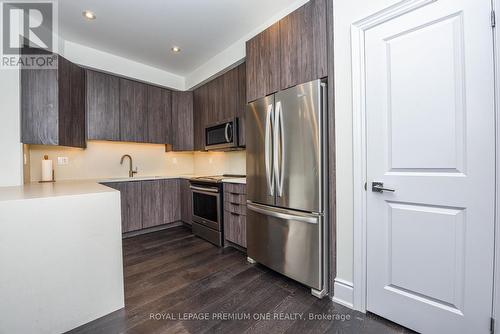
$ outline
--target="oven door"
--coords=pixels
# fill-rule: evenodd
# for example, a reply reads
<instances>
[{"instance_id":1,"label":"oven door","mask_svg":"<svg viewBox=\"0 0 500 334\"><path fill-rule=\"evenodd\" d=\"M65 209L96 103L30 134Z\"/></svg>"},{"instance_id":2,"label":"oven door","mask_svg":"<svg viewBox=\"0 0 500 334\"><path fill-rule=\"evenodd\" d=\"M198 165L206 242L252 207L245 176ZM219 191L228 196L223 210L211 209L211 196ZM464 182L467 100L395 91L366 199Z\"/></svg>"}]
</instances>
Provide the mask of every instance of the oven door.
<instances>
[{"instance_id":1,"label":"oven door","mask_svg":"<svg viewBox=\"0 0 500 334\"><path fill-rule=\"evenodd\" d=\"M238 147L238 122L236 117L234 120L207 127L205 131L206 138L205 139L206 146L205 147L206 150L220 150L236 148Z\"/></svg>"},{"instance_id":2,"label":"oven door","mask_svg":"<svg viewBox=\"0 0 500 334\"><path fill-rule=\"evenodd\" d=\"M221 231L221 225L220 194L218 187L212 187L203 185L191 184L190 188L192 192L192 220L198 223L218 231Z\"/></svg>"}]
</instances>

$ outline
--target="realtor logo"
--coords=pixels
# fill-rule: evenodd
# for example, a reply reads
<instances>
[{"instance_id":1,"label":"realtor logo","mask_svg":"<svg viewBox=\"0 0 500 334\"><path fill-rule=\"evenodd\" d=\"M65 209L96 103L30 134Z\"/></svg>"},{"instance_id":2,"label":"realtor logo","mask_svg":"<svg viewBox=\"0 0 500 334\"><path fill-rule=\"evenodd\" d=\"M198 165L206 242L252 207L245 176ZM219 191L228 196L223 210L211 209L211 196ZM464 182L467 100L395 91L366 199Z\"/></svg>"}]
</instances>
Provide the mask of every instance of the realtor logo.
<instances>
[{"instance_id":1,"label":"realtor logo","mask_svg":"<svg viewBox=\"0 0 500 334\"><path fill-rule=\"evenodd\" d=\"M2 1L1 5L2 13L2 35L2 55L1 68L35 68L39 69L48 68L54 68L57 64L51 52L56 52L55 48L57 44L55 32L57 15L56 14L56 3L48 1L27 2L13 1Z\"/></svg>"}]
</instances>

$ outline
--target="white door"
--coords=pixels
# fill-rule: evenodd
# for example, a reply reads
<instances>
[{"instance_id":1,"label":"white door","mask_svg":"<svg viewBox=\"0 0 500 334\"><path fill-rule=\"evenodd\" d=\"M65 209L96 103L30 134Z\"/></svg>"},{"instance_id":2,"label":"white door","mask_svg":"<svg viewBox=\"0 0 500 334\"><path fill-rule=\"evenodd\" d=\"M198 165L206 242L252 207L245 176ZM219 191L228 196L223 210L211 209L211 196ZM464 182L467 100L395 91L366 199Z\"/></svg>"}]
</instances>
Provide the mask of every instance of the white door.
<instances>
[{"instance_id":1,"label":"white door","mask_svg":"<svg viewBox=\"0 0 500 334\"><path fill-rule=\"evenodd\" d=\"M437 0L372 28L365 32L367 182L367 310L422 333L489 333L492 298L494 230L495 140L493 57L490 17L490 0ZM396 191L372 192L372 183L376 181Z\"/></svg>"}]
</instances>

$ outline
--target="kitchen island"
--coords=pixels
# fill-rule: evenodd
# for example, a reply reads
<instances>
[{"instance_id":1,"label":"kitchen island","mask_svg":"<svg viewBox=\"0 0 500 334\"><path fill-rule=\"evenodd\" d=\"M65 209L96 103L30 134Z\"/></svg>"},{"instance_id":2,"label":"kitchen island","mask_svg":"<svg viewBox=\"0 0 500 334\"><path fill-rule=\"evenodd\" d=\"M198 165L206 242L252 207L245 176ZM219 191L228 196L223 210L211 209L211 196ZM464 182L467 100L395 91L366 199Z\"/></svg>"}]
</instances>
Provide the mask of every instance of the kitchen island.
<instances>
[{"instance_id":1,"label":"kitchen island","mask_svg":"<svg viewBox=\"0 0 500 334\"><path fill-rule=\"evenodd\" d=\"M120 204L120 192L92 181L64 181L44 184L34 183L21 186L0 188L0 291L0 333L59 333L64 332L124 307L124 298Z\"/></svg>"}]
</instances>

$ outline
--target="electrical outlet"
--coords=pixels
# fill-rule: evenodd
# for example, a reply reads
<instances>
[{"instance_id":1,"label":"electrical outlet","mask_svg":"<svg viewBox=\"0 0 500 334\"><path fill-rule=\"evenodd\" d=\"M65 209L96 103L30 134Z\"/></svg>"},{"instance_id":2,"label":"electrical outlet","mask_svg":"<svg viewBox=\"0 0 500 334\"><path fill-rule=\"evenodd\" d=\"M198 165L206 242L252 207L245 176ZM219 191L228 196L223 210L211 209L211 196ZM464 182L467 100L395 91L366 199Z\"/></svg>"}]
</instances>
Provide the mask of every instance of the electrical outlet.
<instances>
[{"instance_id":1,"label":"electrical outlet","mask_svg":"<svg viewBox=\"0 0 500 334\"><path fill-rule=\"evenodd\" d=\"M58 157L57 160L57 164L61 166L64 165L68 165L69 161L69 158L67 157Z\"/></svg>"}]
</instances>

